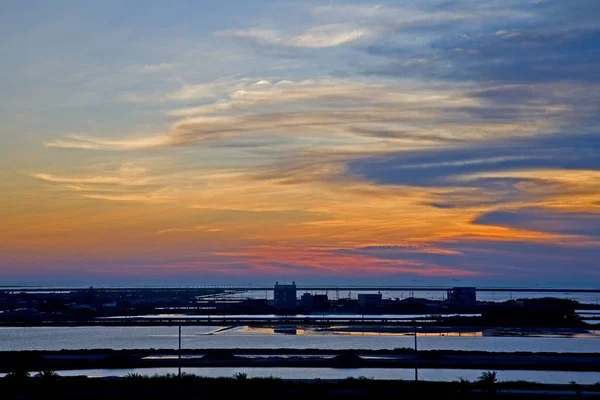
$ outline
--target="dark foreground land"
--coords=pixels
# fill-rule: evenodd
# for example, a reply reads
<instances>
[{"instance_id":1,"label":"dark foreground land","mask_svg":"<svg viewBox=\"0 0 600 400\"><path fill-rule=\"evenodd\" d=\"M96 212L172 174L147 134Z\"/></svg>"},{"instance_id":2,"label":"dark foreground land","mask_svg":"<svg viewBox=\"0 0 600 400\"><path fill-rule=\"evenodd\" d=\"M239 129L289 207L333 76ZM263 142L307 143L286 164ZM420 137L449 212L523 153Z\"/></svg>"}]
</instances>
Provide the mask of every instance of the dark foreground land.
<instances>
[{"instance_id":1,"label":"dark foreground land","mask_svg":"<svg viewBox=\"0 0 600 400\"><path fill-rule=\"evenodd\" d=\"M0 381L0 399L145 399L149 400L177 398L194 399L208 398L311 399L319 398L420 399L551 399L600 398L600 372L598 376L599 382L593 385L557 385L528 382L496 382L495 369L519 369L600 371L600 360L600 354L558 353L496 353L469 351L416 351L409 349L381 350L365 350L235 349L216 350L212 349L185 350L180 354L173 350L111 350L96 349L90 350L34 351L16 351L0 352L0 372L8 373ZM478 381L433 382L380 380L364 378L350 378L339 380L285 380L271 377L249 378L243 373L224 378L210 378L186 374L149 377L141 374L130 374L124 377L91 378L84 376L60 377L61 370L161 367L220 367L227 366L250 367L399 368L457 368L480 369L482 373Z\"/></svg>"},{"instance_id":2,"label":"dark foreground land","mask_svg":"<svg viewBox=\"0 0 600 400\"><path fill-rule=\"evenodd\" d=\"M174 350L99 350L21 351L0 352L0 372L29 371L128 368L209 367L332 368L422 368L502 370L532 370L599 371L598 379L600 383L600 353L531 353L527 352L509 353L473 351L432 350L415 352L411 349L379 350L255 349L198 349L182 351L181 356Z\"/></svg>"},{"instance_id":3,"label":"dark foreground land","mask_svg":"<svg viewBox=\"0 0 600 400\"><path fill-rule=\"evenodd\" d=\"M435 382L395 381L374 380L363 378L351 378L333 381L317 380L301 381L283 380L275 378L247 378L243 373L227 378L207 378L191 375L177 375L149 377L134 375L118 378L59 377L48 371L36 377L12 374L0 380L0 392L3 399L109 399L113 400L128 399L197 399L216 398L289 399L351 398L386 399L396 398L409 399L557 399L600 398L600 387L596 385L552 385L521 382L494 382L492 373L483 374L479 381Z\"/></svg>"}]
</instances>

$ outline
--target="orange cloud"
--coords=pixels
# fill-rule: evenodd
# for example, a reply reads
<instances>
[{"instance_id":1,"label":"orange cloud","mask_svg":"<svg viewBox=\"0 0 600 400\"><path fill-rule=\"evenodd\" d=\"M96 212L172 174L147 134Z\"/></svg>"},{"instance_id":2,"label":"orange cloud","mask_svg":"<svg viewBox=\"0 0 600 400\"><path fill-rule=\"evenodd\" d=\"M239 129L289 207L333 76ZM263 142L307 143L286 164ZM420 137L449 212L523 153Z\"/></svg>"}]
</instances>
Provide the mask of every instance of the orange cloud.
<instances>
[{"instance_id":1,"label":"orange cloud","mask_svg":"<svg viewBox=\"0 0 600 400\"><path fill-rule=\"evenodd\" d=\"M360 275L377 276L393 274L411 274L425 276L473 276L480 275L479 272L454 268L410 260L393 260L354 254L345 254L327 249L284 246L262 246L249 248L239 253L221 253L225 256L235 256L247 261L255 270L265 273L279 275L283 274L306 275L314 274L337 275Z\"/></svg>"}]
</instances>

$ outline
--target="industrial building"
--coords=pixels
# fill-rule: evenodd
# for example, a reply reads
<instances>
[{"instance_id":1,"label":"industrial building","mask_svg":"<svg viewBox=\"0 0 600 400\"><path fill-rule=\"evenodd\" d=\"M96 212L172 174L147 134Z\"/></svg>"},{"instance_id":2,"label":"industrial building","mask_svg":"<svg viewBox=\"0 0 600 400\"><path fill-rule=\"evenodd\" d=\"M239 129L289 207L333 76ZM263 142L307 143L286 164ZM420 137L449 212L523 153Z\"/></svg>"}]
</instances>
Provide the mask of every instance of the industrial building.
<instances>
[{"instance_id":1,"label":"industrial building","mask_svg":"<svg viewBox=\"0 0 600 400\"><path fill-rule=\"evenodd\" d=\"M292 282L292 284L279 284L277 281L274 288L274 300L273 304L275 309L280 310L295 310L297 305L297 291L295 282Z\"/></svg>"},{"instance_id":2,"label":"industrial building","mask_svg":"<svg viewBox=\"0 0 600 400\"><path fill-rule=\"evenodd\" d=\"M380 293L375 294L369 293L363 293L357 295L358 301L358 305L360 309L365 310L373 310L379 308L383 306L382 294Z\"/></svg>"},{"instance_id":3,"label":"industrial building","mask_svg":"<svg viewBox=\"0 0 600 400\"><path fill-rule=\"evenodd\" d=\"M327 294L318 294L304 293L301 297L300 301L300 305L303 310L307 312L318 311L326 311L330 308Z\"/></svg>"},{"instance_id":4,"label":"industrial building","mask_svg":"<svg viewBox=\"0 0 600 400\"><path fill-rule=\"evenodd\" d=\"M454 287L447 290L447 302L450 303L455 304L461 307L473 307L477 304L476 297L476 287Z\"/></svg>"}]
</instances>

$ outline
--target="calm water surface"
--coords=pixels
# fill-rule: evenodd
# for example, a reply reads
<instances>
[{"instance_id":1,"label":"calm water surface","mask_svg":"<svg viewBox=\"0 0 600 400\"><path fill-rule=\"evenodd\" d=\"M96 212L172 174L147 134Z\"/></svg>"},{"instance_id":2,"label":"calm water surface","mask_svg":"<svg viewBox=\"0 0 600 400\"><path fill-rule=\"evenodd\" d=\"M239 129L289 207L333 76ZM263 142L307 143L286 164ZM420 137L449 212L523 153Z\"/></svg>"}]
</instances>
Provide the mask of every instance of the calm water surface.
<instances>
[{"instance_id":1,"label":"calm water surface","mask_svg":"<svg viewBox=\"0 0 600 400\"><path fill-rule=\"evenodd\" d=\"M414 348L414 337L410 335L379 333L341 332L320 332L298 329L295 335L276 332L270 328L254 329L246 327L191 326L182 328L182 347L190 349L209 348L285 348L308 349L391 349L405 347ZM178 327L0 327L0 351L17 350L105 349L176 349L178 345ZM418 347L422 350L475 350L501 352L528 351L533 352L558 352L589 353L600 352L600 331L593 331L589 334L579 334L566 337L550 335L544 336L486 336L486 332L467 332L442 335L418 336Z\"/></svg>"}]
</instances>

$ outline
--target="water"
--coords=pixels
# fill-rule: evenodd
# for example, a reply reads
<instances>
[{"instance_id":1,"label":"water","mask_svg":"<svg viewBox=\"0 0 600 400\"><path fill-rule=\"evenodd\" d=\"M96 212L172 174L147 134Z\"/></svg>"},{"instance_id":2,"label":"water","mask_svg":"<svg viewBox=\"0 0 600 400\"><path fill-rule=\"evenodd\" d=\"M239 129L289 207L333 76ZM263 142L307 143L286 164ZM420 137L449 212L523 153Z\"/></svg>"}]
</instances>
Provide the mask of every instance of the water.
<instances>
[{"instance_id":1,"label":"water","mask_svg":"<svg viewBox=\"0 0 600 400\"><path fill-rule=\"evenodd\" d=\"M343 379L351 377L357 378L362 377L385 380L414 380L414 369L366 368L339 369L331 368L252 368L219 367L221 368L182 368L182 372L207 377L231 377L238 373L245 373L249 378L260 377L276 377L284 379L295 379L312 380L316 378L329 379ZM510 381L525 380L535 382L553 384L567 384L573 381L579 384L594 384L600 381L600 374L596 372L546 371L513 370L497 370L498 381ZM117 376L122 377L131 373L151 376L155 375L178 374L177 368L139 368L135 369L101 369L71 370L57 371L60 376L81 376L96 377ZM482 370L470 369L424 369L418 370L420 380L427 381L456 381L462 378L474 381L481 375ZM30 373L35 376L36 371Z\"/></svg>"},{"instance_id":2,"label":"water","mask_svg":"<svg viewBox=\"0 0 600 400\"><path fill-rule=\"evenodd\" d=\"M274 348L314 349L375 349L414 348L414 336L404 334L345 332L323 332L306 329L300 329L294 334L275 333L272 328L254 329L246 327L234 327L221 331L222 326L183 326L182 331L182 348L188 349L255 348L259 349ZM178 345L178 327L6 327L0 328L0 351L21 350L102 349L176 349ZM422 350L471 350L501 352L553 352L596 353L600 352L600 331L592 331L588 334L521 336L489 336L487 331L478 332L448 333L443 336L418 336L418 347Z\"/></svg>"},{"instance_id":3,"label":"water","mask_svg":"<svg viewBox=\"0 0 600 400\"><path fill-rule=\"evenodd\" d=\"M183 326L182 331L182 348L187 349L253 348L336 349L390 349L415 346L413 335L393 333L325 331L317 331L307 328L295 330L296 334L277 333L273 328L264 328L213 326ZM106 349L178 349L178 327L169 327L18 327L0 328L0 351L17 350ZM442 336L430 334L417 336L419 350L475 350L497 352L513 352L517 351L548 352L600 353L600 331L592 331L587 334L532 336L489 336L487 331L467 332L447 332ZM319 368L190 368L182 368L182 372L211 377L232 376L237 373L245 373L250 377L278 377L286 379L343 379L349 377L363 377L379 379L397 379L410 380L414 378L414 369L365 368L349 369ZM499 381L524 380L545 383L568 383L572 381L582 384L592 384L600 381L600 373L594 372L547 371L498 371ZM129 373L148 375L177 373L177 368L144 368L140 369L103 369L59 371L62 376L84 375L96 377L107 376L123 376ZM453 381L462 378L476 380L483 370L459 369L419 369L420 380Z\"/></svg>"}]
</instances>

